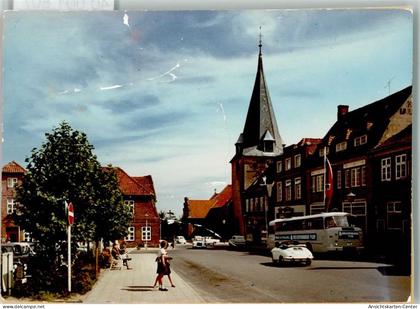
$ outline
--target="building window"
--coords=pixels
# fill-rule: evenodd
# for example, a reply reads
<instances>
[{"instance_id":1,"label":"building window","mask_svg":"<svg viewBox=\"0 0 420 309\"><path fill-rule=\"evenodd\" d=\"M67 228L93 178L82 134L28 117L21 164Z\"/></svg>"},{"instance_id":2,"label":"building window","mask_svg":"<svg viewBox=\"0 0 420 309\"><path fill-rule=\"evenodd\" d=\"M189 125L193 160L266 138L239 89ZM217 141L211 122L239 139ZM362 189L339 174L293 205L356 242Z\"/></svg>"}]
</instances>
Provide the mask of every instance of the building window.
<instances>
[{"instance_id":1,"label":"building window","mask_svg":"<svg viewBox=\"0 0 420 309\"><path fill-rule=\"evenodd\" d=\"M18 178L7 178L7 187L10 188L14 188L16 185L18 180L16 179Z\"/></svg>"},{"instance_id":2,"label":"building window","mask_svg":"<svg viewBox=\"0 0 420 309\"><path fill-rule=\"evenodd\" d=\"M24 241L27 242L31 242L32 240L31 233L29 232L24 232Z\"/></svg>"},{"instance_id":3,"label":"building window","mask_svg":"<svg viewBox=\"0 0 420 309\"><path fill-rule=\"evenodd\" d=\"M359 227L364 231L366 231L367 225L367 204L365 200L357 200L359 201L349 202L344 202L342 203L344 212L347 212L355 216L355 225Z\"/></svg>"},{"instance_id":4,"label":"building window","mask_svg":"<svg viewBox=\"0 0 420 309\"><path fill-rule=\"evenodd\" d=\"M366 166L362 166L361 169L361 186L366 186Z\"/></svg>"},{"instance_id":5,"label":"building window","mask_svg":"<svg viewBox=\"0 0 420 309\"><path fill-rule=\"evenodd\" d=\"M350 174L350 170L348 169L346 170L345 171L345 188L350 188L351 179Z\"/></svg>"},{"instance_id":6,"label":"building window","mask_svg":"<svg viewBox=\"0 0 420 309\"><path fill-rule=\"evenodd\" d=\"M260 211L264 211L265 209L264 197L262 195L260 198L260 204L259 202L260 207Z\"/></svg>"},{"instance_id":7,"label":"building window","mask_svg":"<svg viewBox=\"0 0 420 309\"><path fill-rule=\"evenodd\" d=\"M255 208L254 210L254 200L252 197L250 200L250 212L254 212Z\"/></svg>"},{"instance_id":8,"label":"building window","mask_svg":"<svg viewBox=\"0 0 420 309\"><path fill-rule=\"evenodd\" d=\"M351 187L359 187L360 185L360 167L356 168L351 169Z\"/></svg>"},{"instance_id":9,"label":"building window","mask_svg":"<svg viewBox=\"0 0 420 309\"><path fill-rule=\"evenodd\" d=\"M143 226L142 229L142 240L145 241L150 241L151 239L151 226Z\"/></svg>"},{"instance_id":10,"label":"building window","mask_svg":"<svg viewBox=\"0 0 420 309\"><path fill-rule=\"evenodd\" d=\"M395 157L395 172L396 170L395 177L397 179L402 179L407 177L407 169L406 158L406 154L402 154Z\"/></svg>"},{"instance_id":11,"label":"building window","mask_svg":"<svg viewBox=\"0 0 420 309\"><path fill-rule=\"evenodd\" d=\"M321 175L312 176L312 192L314 193L319 192L323 192L324 182L324 178L323 174L319 174Z\"/></svg>"},{"instance_id":12,"label":"building window","mask_svg":"<svg viewBox=\"0 0 420 309\"><path fill-rule=\"evenodd\" d=\"M329 147L325 147L324 149L324 147L320 149L319 152L319 156L322 157L324 156L324 152L326 156L327 155L329 154Z\"/></svg>"},{"instance_id":13,"label":"building window","mask_svg":"<svg viewBox=\"0 0 420 309\"><path fill-rule=\"evenodd\" d=\"M249 212L250 211L249 208L249 199L246 199L245 202L245 212Z\"/></svg>"},{"instance_id":14,"label":"building window","mask_svg":"<svg viewBox=\"0 0 420 309\"><path fill-rule=\"evenodd\" d=\"M402 226L402 205L400 201L395 201L393 202L388 202L387 205L387 226L388 230L401 230Z\"/></svg>"},{"instance_id":15,"label":"building window","mask_svg":"<svg viewBox=\"0 0 420 309\"><path fill-rule=\"evenodd\" d=\"M301 166L301 156L302 155L298 154L294 156L294 167L297 168Z\"/></svg>"},{"instance_id":16,"label":"building window","mask_svg":"<svg viewBox=\"0 0 420 309\"><path fill-rule=\"evenodd\" d=\"M130 210L134 217L134 208L135 210L134 204L134 200L126 200L125 199L124 204L130 207Z\"/></svg>"},{"instance_id":17,"label":"building window","mask_svg":"<svg viewBox=\"0 0 420 309\"><path fill-rule=\"evenodd\" d=\"M9 214L13 214L15 211L16 204L14 200L15 199L9 198L7 200L7 209L6 213Z\"/></svg>"},{"instance_id":18,"label":"building window","mask_svg":"<svg viewBox=\"0 0 420 309\"><path fill-rule=\"evenodd\" d=\"M290 170L291 168L291 158L286 158L285 161L285 170Z\"/></svg>"},{"instance_id":19,"label":"building window","mask_svg":"<svg viewBox=\"0 0 420 309\"><path fill-rule=\"evenodd\" d=\"M342 177L341 173L342 174L341 170L338 170L337 173L337 189L341 189L342 187Z\"/></svg>"},{"instance_id":20,"label":"building window","mask_svg":"<svg viewBox=\"0 0 420 309\"><path fill-rule=\"evenodd\" d=\"M294 183L295 185L294 190L295 198L296 200L301 199L301 178L299 177L300 178L295 178Z\"/></svg>"},{"instance_id":21,"label":"building window","mask_svg":"<svg viewBox=\"0 0 420 309\"><path fill-rule=\"evenodd\" d=\"M276 194L277 200L278 202L282 201L282 182L277 182L277 190Z\"/></svg>"},{"instance_id":22,"label":"building window","mask_svg":"<svg viewBox=\"0 0 420 309\"><path fill-rule=\"evenodd\" d=\"M336 152L338 152L343 151L347 149L347 142L340 142L342 143L338 143L336 146Z\"/></svg>"},{"instance_id":23,"label":"building window","mask_svg":"<svg viewBox=\"0 0 420 309\"><path fill-rule=\"evenodd\" d=\"M318 214L324 212L325 212L325 206L322 202L322 204L316 203L318 204L314 204L310 205L310 215Z\"/></svg>"},{"instance_id":24,"label":"building window","mask_svg":"<svg viewBox=\"0 0 420 309\"><path fill-rule=\"evenodd\" d=\"M281 173L282 171L282 161L281 160L277 162L277 173Z\"/></svg>"},{"instance_id":25,"label":"building window","mask_svg":"<svg viewBox=\"0 0 420 309\"><path fill-rule=\"evenodd\" d=\"M125 238L126 241L134 241L135 239L135 227L131 226L132 227L128 227L128 233L126 237Z\"/></svg>"},{"instance_id":26,"label":"building window","mask_svg":"<svg viewBox=\"0 0 420 309\"><path fill-rule=\"evenodd\" d=\"M367 143L367 135L361 135L363 136L356 137L354 140L354 145L355 147L360 146Z\"/></svg>"},{"instance_id":27,"label":"building window","mask_svg":"<svg viewBox=\"0 0 420 309\"><path fill-rule=\"evenodd\" d=\"M256 198L255 199L255 211L258 212L260 211L260 201L258 197Z\"/></svg>"},{"instance_id":28,"label":"building window","mask_svg":"<svg viewBox=\"0 0 420 309\"><path fill-rule=\"evenodd\" d=\"M389 157L381 160L381 181L390 181L391 179L391 158Z\"/></svg>"},{"instance_id":29,"label":"building window","mask_svg":"<svg viewBox=\"0 0 420 309\"><path fill-rule=\"evenodd\" d=\"M291 191L291 180L286 180L285 184L285 188L286 192L285 193L286 197L286 201L290 201L292 196Z\"/></svg>"},{"instance_id":30,"label":"building window","mask_svg":"<svg viewBox=\"0 0 420 309\"><path fill-rule=\"evenodd\" d=\"M316 192L323 192L324 190L323 191L324 185L324 176L322 175L317 175L316 178Z\"/></svg>"}]
</instances>

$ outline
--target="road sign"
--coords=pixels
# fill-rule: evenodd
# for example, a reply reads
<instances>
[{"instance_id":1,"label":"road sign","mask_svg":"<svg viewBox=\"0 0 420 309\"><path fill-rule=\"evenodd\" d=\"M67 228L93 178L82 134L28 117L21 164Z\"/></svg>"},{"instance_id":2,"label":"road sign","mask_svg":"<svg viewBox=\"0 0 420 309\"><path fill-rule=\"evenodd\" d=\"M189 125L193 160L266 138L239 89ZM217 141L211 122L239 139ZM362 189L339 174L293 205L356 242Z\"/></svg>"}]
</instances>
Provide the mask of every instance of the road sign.
<instances>
[{"instance_id":1,"label":"road sign","mask_svg":"<svg viewBox=\"0 0 420 309\"><path fill-rule=\"evenodd\" d=\"M68 203L68 221L69 225L73 225L74 221L74 210L73 205L70 201L70 203Z\"/></svg>"}]
</instances>

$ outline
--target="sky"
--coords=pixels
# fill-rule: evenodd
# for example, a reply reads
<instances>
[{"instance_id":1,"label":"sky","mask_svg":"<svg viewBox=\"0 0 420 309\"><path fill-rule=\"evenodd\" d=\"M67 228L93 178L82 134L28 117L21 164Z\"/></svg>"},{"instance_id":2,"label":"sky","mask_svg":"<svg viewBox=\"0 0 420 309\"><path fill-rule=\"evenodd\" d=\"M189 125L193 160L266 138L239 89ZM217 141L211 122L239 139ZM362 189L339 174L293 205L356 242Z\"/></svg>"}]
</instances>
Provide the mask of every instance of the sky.
<instances>
[{"instance_id":1,"label":"sky","mask_svg":"<svg viewBox=\"0 0 420 309\"><path fill-rule=\"evenodd\" d=\"M411 11L394 9L310 10L291 10L162 11L65 12L7 12L5 16L3 46L3 127L2 164L15 160L24 166L33 148L39 148L45 140L44 134L51 131L65 120L75 129L86 133L101 164L119 166L132 176L152 175L156 190L158 211L172 211L181 216L184 196L194 199L208 199L215 191L220 192L231 180L230 160L234 154L236 141L243 128L257 68L259 35L261 26L264 71L280 134L287 145L294 144L304 137L322 138L336 120L337 105L346 104L352 110L383 98L412 84L413 60L413 22Z\"/></svg>"}]
</instances>

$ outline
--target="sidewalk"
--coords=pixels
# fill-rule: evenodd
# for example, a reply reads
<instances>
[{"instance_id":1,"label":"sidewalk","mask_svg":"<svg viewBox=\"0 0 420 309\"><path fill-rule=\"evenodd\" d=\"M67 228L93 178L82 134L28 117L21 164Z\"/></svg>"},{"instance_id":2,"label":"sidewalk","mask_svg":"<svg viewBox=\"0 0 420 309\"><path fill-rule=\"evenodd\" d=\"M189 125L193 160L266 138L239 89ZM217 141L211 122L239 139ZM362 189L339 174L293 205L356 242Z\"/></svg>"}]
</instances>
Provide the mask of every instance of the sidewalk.
<instances>
[{"instance_id":1,"label":"sidewalk","mask_svg":"<svg viewBox=\"0 0 420 309\"><path fill-rule=\"evenodd\" d=\"M156 264L155 260L157 251L156 249L143 250L135 250L129 255L132 259L129 264L132 270L128 270L124 267L119 270L102 270L98 281L90 292L83 296L83 303L90 304L138 304L173 303L177 304L190 303L205 303L204 299L185 281L180 278L172 268L171 277L177 288L171 288L168 279L165 275L163 282L168 291L159 291L157 288L153 289L153 284L156 277Z\"/></svg>"}]
</instances>

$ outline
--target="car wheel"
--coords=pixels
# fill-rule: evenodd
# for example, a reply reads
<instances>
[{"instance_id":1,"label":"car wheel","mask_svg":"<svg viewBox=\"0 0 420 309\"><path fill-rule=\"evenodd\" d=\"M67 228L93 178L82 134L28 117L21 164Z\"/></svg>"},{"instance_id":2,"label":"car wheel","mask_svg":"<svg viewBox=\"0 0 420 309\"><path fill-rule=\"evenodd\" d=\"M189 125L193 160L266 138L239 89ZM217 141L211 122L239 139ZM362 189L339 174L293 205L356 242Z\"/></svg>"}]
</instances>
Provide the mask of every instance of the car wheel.
<instances>
[{"instance_id":1,"label":"car wheel","mask_svg":"<svg viewBox=\"0 0 420 309\"><path fill-rule=\"evenodd\" d=\"M280 266L283 262L283 257L281 256L280 255L278 259L278 263Z\"/></svg>"},{"instance_id":2,"label":"car wheel","mask_svg":"<svg viewBox=\"0 0 420 309\"><path fill-rule=\"evenodd\" d=\"M311 264L311 259L307 259L305 263L305 265L310 266Z\"/></svg>"}]
</instances>

